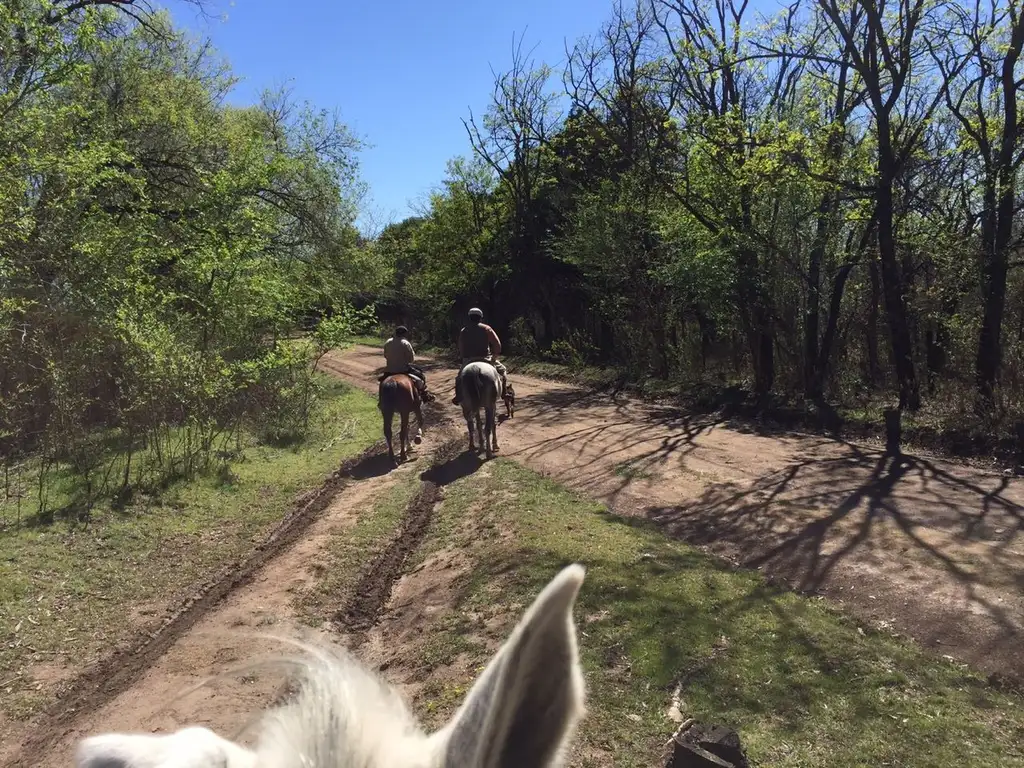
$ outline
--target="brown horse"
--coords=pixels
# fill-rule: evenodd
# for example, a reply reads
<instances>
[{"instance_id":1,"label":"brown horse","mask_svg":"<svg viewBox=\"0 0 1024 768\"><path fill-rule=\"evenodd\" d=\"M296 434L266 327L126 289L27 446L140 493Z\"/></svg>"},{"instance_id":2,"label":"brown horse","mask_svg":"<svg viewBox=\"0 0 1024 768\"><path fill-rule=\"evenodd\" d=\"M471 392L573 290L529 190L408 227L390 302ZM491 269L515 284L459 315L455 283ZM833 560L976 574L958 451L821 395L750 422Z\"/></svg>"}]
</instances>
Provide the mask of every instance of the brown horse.
<instances>
[{"instance_id":1,"label":"brown horse","mask_svg":"<svg viewBox=\"0 0 1024 768\"><path fill-rule=\"evenodd\" d=\"M409 413L415 413L417 420L417 432L414 440L417 445L422 440L423 423L420 394L412 379L404 373L397 373L387 376L380 385L378 406L382 413L384 422L384 435L387 443L389 458L396 464L392 441L392 429L394 413L398 412L401 418L400 441L400 461L404 462L407 457L407 449L409 445Z\"/></svg>"}]
</instances>

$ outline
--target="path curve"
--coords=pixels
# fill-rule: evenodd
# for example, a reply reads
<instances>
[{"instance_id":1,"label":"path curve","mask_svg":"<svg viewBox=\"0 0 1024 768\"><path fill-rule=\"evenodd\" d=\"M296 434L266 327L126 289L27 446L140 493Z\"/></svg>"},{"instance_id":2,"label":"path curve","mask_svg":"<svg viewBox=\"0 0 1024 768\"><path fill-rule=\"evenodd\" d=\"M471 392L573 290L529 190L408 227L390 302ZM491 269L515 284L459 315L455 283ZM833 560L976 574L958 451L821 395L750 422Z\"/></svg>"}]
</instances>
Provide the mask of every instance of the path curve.
<instances>
[{"instance_id":1,"label":"path curve","mask_svg":"<svg viewBox=\"0 0 1024 768\"><path fill-rule=\"evenodd\" d=\"M509 373L517 392L516 416L499 427L500 453L607 504L614 513L651 519L666 531L741 565L756 568L803 591L828 595L861 620L910 636L927 648L973 665L999 679L1024 680L1024 655L1019 651L1024 628L1024 486L1021 481L925 456L910 456L897 463L886 459L878 448L825 437L767 430L710 416L692 416L671 407L586 391L571 385ZM376 374L383 360L379 349L359 346L325 357L322 368L369 392L376 392ZM423 358L431 388L453 415L459 415L450 400L455 371L449 364Z\"/></svg>"}]
</instances>

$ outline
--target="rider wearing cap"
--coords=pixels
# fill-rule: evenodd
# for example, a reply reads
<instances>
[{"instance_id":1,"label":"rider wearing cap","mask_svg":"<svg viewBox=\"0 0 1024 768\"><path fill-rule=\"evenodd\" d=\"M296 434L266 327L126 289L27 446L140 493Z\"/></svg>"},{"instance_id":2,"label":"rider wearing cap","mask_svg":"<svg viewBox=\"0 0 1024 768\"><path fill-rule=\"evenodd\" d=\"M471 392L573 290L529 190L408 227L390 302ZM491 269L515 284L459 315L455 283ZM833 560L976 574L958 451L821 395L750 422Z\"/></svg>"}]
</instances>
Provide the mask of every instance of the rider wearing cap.
<instances>
[{"instance_id":1,"label":"rider wearing cap","mask_svg":"<svg viewBox=\"0 0 1024 768\"><path fill-rule=\"evenodd\" d=\"M459 351L462 362L455 384L455 396L451 402L456 405L460 404L460 393L459 386L461 379L462 369L467 363L475 361L485 361L494 366L502 381L503 389L507 390L506 367L496 358L501 350L501 343L496 333L492 327L482 322L483 316L482 310L474 307L468 311L469 323L461 329L458 340Z\"/></svg>"},{"instance_id":2,"label":"rider wearing cap","mask_svg":"<svg viewBox=\"0 0 1024 768\"><path fill-rule=\"evenodd\" d=\"M413 365L415 358L415 353L411 343L407 338L408 330L405 326L398 326L395 330L394 336L388 339L383 348L386 363L384 372L380 378L381 382L390 375L398 373L407 374L413 381L417 387L424 402L429 402L434 399L433 393L428 392L424 372L417 366Z\"/></svg>"}]
</instances>

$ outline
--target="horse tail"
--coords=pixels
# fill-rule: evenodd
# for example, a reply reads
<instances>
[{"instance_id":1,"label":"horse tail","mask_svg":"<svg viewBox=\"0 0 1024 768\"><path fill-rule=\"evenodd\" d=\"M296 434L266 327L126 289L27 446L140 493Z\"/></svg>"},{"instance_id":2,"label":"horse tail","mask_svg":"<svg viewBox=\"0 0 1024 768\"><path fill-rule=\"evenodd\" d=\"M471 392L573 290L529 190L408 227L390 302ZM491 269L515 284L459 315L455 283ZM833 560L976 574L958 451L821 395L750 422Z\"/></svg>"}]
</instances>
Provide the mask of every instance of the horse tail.
<instances>
[{"instance_id":1,"label":"horse tail","mask_svg":"<svg viewBox=\"0 0 1024 768\"><path fill-rule=\"evenodd\" d=\"M380 396L378 404L378 408L383 411L386 403L390 406L392 410L397 410L394 405L397 401L399 392L399 386L398 381L393 378L389 378L384 381L380 388Z\"/></svg>"},{"instance_id":2,"label":"horse tail","mask_svg":"<svg viewBox=\"0 0 1024 768\"><path fill-rule=\"evenodd\" d=\"M484 388L487 382L478 369L471 369L463 378L464 394L468 402L475 405L482 405L483 401Z\"/></svg>"}]
</instances>

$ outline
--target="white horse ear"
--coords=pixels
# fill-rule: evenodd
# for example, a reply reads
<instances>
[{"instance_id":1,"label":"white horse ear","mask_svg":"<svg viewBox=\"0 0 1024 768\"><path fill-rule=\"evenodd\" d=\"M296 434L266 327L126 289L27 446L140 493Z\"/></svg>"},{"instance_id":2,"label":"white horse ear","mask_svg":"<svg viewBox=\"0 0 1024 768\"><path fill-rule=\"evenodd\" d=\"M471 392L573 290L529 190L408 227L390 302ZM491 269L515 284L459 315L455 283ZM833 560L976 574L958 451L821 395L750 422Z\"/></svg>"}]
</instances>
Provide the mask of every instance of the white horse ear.
<instances>
[{"instance_id":1,"label":"white horse ear","mask_svg":"<svg viewBox=\"0 0 1024 768\"><path fill-rule=\"evenodd\" d=\"M166 735L122 734L105 734L83 739L79 744L75 754L75 768L251 768L255 763L255 755L247 750L218 736L205 728L191 727Z\"/></svg>"},{"instance_id":2,"label":"white horse ear","mask_svg":"<svg viewBox=\"0 0 1024 768\"><path fill-rule=\"evenodd\" d=\"M541 768L558 759L584 710L584 686L571 610L586 573L581 565L572 565L560 572L539 595L506 642L493 658L473 687L462 706L438 737L444 740L445 768Z\"/></svg>"}]
</instances>

